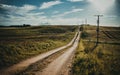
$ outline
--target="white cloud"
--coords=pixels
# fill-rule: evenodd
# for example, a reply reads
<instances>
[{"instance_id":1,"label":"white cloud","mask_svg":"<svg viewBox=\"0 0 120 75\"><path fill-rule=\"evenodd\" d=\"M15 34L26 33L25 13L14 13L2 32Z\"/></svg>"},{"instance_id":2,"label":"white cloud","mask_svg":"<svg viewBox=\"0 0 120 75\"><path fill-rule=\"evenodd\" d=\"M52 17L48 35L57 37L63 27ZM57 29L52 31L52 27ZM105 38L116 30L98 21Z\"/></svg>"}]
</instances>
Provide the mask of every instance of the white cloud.
<instances>
[{"instance_id":1,"label":"white cloud","mask_svg":"<svg viewBox=\"0 0 120 75\"><path fill-rule=\"evenodd\" d=\"M30 24L37 24L44 20L45 18L46 20L46 16L43 15L46 13L42 12L34 12L35 9L37 9L37 7L32 5L28 5L26 4L20 7L19 5L19 7L17 6L2 4L1 5L0 9L1 8L4 10L6 10L4 11L8 14L0 14L1 18L0 19L1 24L11 25L12 24L18 25L21 24L27 24L25 23Z\"/></svg>"},{"instance_id":2,"label":"white cloud","mask_svg":"<svg viewBox=\"0 0 120 75\"><path fill-rule=\"evenodd\" d=\"M117 15L102 15L104 16L100 18L107 19L107 20L110 19L116 19L117 17Z\"/></svg>"},{"instance_id":3,"label":"white cloud","mask_svg":"<svg viewBox=\"0 0 120 75\"><path fill-rule=\"evenodd\" d=\"M0 19L1 24L2 24L6 25L4 24L9 25L20 25L25 24L38 25L45 20L46 20L46 16L41 15L37 16L28 15L24 16L17 16L11 15L7 15L6 14L7 18L3 16L2 15L2 19ZM8 19L8 17L9 17L9 18Z\"/></svg>"},{"instance_id":4,"label":"white cloud","mask_svg":"<svg viewBox=\"0 0 120 75\"><path fill-rule=\"evenodd\" d=\"M43 12L31 12L36 9L37 9L37 7L32 5L28 5L26 4L20 7L11 5L1 4L3 6L1 8L5 10L6 10L7 14L11 15L15 15L28 16L28 15L31 16L36 16L43 15L45 13Z\"/></svg>"},{"instance_id":5,"label":"white cloud","mask_svg":"<svg viewBox=\"0 0 120 75\"><path fill-rule=\"evenodd\" d=\"M10 11L8 10L14 11L19 8L17 8L17 7L12 5L0 4L0 8L5 10Z\"/></svg>"},{"instance_id":6,"label":"white cloud","mask_svg":"<svg viewBox=\"0 0 120 75\"><path fill-rule=\"evenodd\" d=\"M38 7L35 6L26 4L27 5L25 5L19 9L29 11L36 9Z\"/></svg>"},{"instance_id":7,"label":"white cloud","mask_svg":"<svg viewBox=\"0 0 120 75\"><path fill-rule=\"evenodd\" d=\"M69 14L79 12L83 11L83 9L73 9L70 11L64 12L64 13L53 16L54 17L62 17Z\"/></svg>"},{"instance_id":8,"label":"white cloud","mask_svg":"<svg viewBox=\"0 0 120 75\"><path fill-rule=\"evenodd\" d=\"M72 2L77 2L82 1L84 0L66 0Z\"/></svg>"},{"instance_id":9,"label":"white cloud","mask_svg":"<svg viewBox=\"0 0 120 75\"><path fill-rule=\"evenodd\" d=\"M23 10L28 12L29 11L34 10L38 7L35 6L26 4L21 7L19 7L12 5L1 4L1 7L0 8L5 9L3 10L12 11L10 12L15 11L13 12L20 10L18 11L23 11Z\"/></svg>"},{"instance_id":10,"label":"white cloud","mask_svg":"<svg viewBox=\"0 0 120 75\"><path fill-rule=\"evenodd\" d=\"M6 13L13 15L13 14L24 15L31 11L35 10L36 9L38 8L35 6L26 4L20 7L12 5L1 4L1 5L0 9L1 8L4 10L6 10Z\"/></svg>"},{"instance_id":11,"label":"white cloud","mask_svg":"<svg viewBox=\"0 0 120 75\"><path fill-rule=\"evenodd\" d=\"M41 5L40 9L46 9L51 7L55 5L61 4L62 2L58 0L55 1L45 2Z\"/></svg>"},{"instance_id":12,"label":"white cloud","mask_svg":"<svg viewBox=\"0 0 120 75\"><path fill-rule=\"evenodd\" d=\"M77 25L80 20L81 22L81 19L79 18L52 18L54 19L50 19L48 20L50 24L55 25Z\"/></svg>"},{"instance_id":13,"label":"white cloud","mask_svg":"<svg viewBox=\"0 0 120 75\"><path fill-rule=\"evenodd\" d=\"M108 11L108 9L112 9L110 7L114 5L115 4L115 0L88 0L88 3L89 1L94 8L95 6L95 10L96 8L99 12L104 13Z\"/></svg>"},{"instance_id":14,"label":"white cloud","mask_svg":"<svg viewBox=\"0 0 120 75\"><path fill-rule=\"evenodd\" d=\"M5 10L6 10L7 14L3 14L5 15L1 14L0 16L1 16L0 20L1 24L8 25L13 25L28 24L35 25L39 25L43 23L47 23L48 20L48 23L52 24L61 25L66 25L64 24L68 25L77 24L77 22L79 18L62 18L62 16L66 16L65 15L81 11L83 11L83 9L78 9L72 8L72 10L70 11L64 12L63 14L59 14L61 12L57 11L54 11L53 14L55 13L57 14L55 18L48 18L47 15L46 17L44 12L35 12L33 11L39 8L37 7L32 5L28 5L26 4L20 7L21 6L17 7L19 6L8 5L2 4L2 7L0 7L1 8Z\"/></svg>"},{"instance_id":15,"label":"white cloud","mask_svg":"<svg viewBox=\"0 0 120 75\"><path fill-rule=\"evenodd\" d=\"M53 14L55 14L59 13L59 11L54 11Z\"/></svg>"}]
</instances>

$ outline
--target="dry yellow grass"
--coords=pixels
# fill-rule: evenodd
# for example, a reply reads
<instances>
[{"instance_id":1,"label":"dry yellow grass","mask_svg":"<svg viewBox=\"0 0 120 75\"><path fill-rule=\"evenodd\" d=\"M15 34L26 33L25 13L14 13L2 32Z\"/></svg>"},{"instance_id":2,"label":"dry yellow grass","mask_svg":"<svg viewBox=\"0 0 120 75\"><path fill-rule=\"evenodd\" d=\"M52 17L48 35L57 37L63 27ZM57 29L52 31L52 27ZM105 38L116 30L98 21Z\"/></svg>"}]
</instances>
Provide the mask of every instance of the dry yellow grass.
<instances>
[{"instance_id":1,"label":"dry yellow grass","mask_svg":"<svg viewBox=\"0 0 120 75\"><path fill-rule=\"evenodd\" d=\"M96 43L95 44L96 39L95 41L96 38L94 37L95 35L93 31L94 30L89 30L93 28L89 27L91 28L83 31L85 31L89 34L87 35L91 35L93 36L89 36L83 37L85 38L80 40L82 41L80 41L78 49L77 49L73 65L72 69L73 75L119 75L120 73L120 51L119 47L120 45L119 43L115 44L117 43L99 43L97 47L93 50L91 50L95 47ZM104 41L103 37L102 39L100 39L100 41ZM92 39L90 39L91 37L94 41L94 42L90 40ZM108 36L104 36L106 39L107 37ZM100 36L103 36L102 33ZM112 41L115 42L117 41Z\"/></svg>"}]
</instances>

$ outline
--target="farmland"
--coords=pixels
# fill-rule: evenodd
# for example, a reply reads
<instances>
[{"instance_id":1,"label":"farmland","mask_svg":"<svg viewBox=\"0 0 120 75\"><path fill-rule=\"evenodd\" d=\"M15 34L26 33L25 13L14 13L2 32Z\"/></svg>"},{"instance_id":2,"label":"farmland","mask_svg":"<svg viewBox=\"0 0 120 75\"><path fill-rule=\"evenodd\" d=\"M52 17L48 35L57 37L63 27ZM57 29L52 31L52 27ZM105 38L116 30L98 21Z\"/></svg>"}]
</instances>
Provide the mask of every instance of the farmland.
<instances>
[{"instance_id":1,"label":"farmland","mask_svg":"<svg viewBox=\"0 0 120 75\"><path fill-rule=\"evenodd\" d=\"M6 27L0 28L0 69L2 69L8 67L21 61L26 59L37 55L48 51L59 47L67 44L73 37L77 28L76 26L38 26L36 27Z\"/></svg>"},{"instance_id":2,"label":"farmland","mask_svg":"<svg viewBox=\"0 0 120 75\"><path fill-rule=\"evenodd\" d=\"M81 36L82 37L80 41L79 45L74 58L72 69L72 75L119 75L120 69L120 48L119 50L120 42L120 32L119 27L100 27L99 40L99 42L97 46L96 45L96 29L95 31L96 27L94 26L84 26L84 29Z\"/></svg>"},{"instance_id":3,"label":"farmland","mask_svg":"<svg viewBox=\"0 0 120 75\"><path fill-rule=\"evenodd\" d=\"M120 40L120 31L103 31L103 32L109 39L114 40Z\"/></svg>"},{"instance_id":4,"label":"farmland","mask_svg":"<svg viewBox=\"0 0 120 75\"><path fill-rule=\"evenodd\" d=\"M119 31L120 28L118 27L100 27L99 39L101 43L101 41L108 42L119 42L120 40L120 29ZM93 41L91 40L95 41L96 39L96 27L94 26L86 26L85 28L84 26L84 31L83 32L87 34L87 38L86 36L85 40L89 40Z\"/></svg>"},{"instance_id":5,"label":"farmland","mask_svg":"<svg viewBox=\"0 0 120 75\"><path fill-rule=\"evenodd\" d=\"M0 28L0 60L0 68L1 70L20 62L21 61L28 59L26 58L31 58L43 53L44 53L59 47L64 46L69 43L74 36L77 30L78 30L78 26L38 26L34 27L6 27ZM73 49L73 54L71 54L71 57L68 57L72 60L69 60L63 68L64 69L60 69L63 75L65 75L64 72L66 66L69 66L70 71L71 75L119 75L120 69L120 48L119 50L120 42L120 32L119 27L100 27L99 40L97 45L96 40L96 26L83 26L83 31L79 33L81 33L80 40L77 48L75 54ZM29 74L27 75L38 73L43 71L43 73L46 73L45 69L52 63L54 63L55 60L63 55L67 56L69 54L65 54L67 49L69 53L69 49L72 50L73 45L70 46L62 50L57 52L42 60L40 60L32 64L21 71L18 71L18 75L24 75ZM58 60L60 61L56 61L55 67L59 65L56 65L56 64L60 64L62 63L58 63L62 60ZM71 63L71 66L68 65L68 63ZM51 71L53 67L50 67L50 69ZM75 35L78 36L78 34ZM63 58L62 58L60 59L65 59Z\"/></svg>"}]
</instances>

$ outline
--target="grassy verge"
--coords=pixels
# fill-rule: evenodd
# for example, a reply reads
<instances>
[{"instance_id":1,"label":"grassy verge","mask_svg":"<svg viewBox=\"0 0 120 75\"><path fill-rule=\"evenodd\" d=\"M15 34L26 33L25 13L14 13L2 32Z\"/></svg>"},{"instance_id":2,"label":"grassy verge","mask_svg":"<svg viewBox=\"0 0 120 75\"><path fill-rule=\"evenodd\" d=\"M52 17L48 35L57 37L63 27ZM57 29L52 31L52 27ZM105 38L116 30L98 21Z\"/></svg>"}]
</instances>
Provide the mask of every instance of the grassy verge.
<instances>
[{"instance_id":1,"label":"grassy verge","mask_svg":"<svg viewBox=\"0 0 120 75\"><path fill-rule=\"evenodd\" d=\"M95 44L94 43L90 43L91 45L90 44L89 48L88 47L87 43L88 45L88 43L81 40L81 43L80 41L79 46L76 53L75 58L72 69L73 71L73 75L119 75L120 67L120 63L119 65L120 59L119 61L120 57L119 45L116 45L112 44L114 45L108 44L101 44L96 48L94 52L90 53L86 53L86 51L84 50L88 49L93 49L91 48L94 47Z\"/></svg>"},{"instance_id":2,"label":"grassy verge","mask_svg":"<svg viewBox=\"0 0 120 75\"><path fill-rule=\"evenodd\" d=\"M87 37L93 38L92 37L94 36L89 37L91 36L88 36L91 34L85 32L85 35L82 35L82 38L79 44L78 48L76 52L75 57L73 64L72 71L73 75L119 75L120 73L120 50L119 48L120 44L103 43L99 43L99 44L93 51L92 49L94 48L95 44L95 42L90 41ZM86 34L90 34L88 35ZM86 41L87 40L89 41Z\"/></svg>"}]
</instances>

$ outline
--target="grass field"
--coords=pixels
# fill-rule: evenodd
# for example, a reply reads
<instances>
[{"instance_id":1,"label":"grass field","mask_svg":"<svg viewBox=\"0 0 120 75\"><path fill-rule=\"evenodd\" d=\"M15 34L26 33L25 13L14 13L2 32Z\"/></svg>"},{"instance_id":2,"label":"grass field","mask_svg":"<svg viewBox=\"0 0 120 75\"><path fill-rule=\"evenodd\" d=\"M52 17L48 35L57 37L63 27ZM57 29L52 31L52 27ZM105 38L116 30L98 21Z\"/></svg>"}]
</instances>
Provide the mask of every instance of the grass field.
<instances>
[{"instance_id":1,"label":"grass field","mask_svg":"<svg viewBox=\"0 0 120 75\"><path fill-rule=\"evenodd\" d=\"M96 48L94 48L96 44L96 33L95 31L96 27L94 26L85 26L81 36L82 37L79 44L78 48L76 52L75 57L73 64L72 71L73 75L120 75L120 62L119 64L120 60L120 43L119 36L120 38L119 32L120 32L119 28L115 27L100 27L100 35L99 39L100 39L99 43ZM106 35L103 31L107 32Z\"/></svg>"},{"instance_id":2,"label":"grass field","mask_svg":"<svg viewBox=\"0 0 120 75\"><path fill-rule=\"evenodd\" d=\"M4 27L0 28L0 69L2 69L12 65L21 61L27 58L29 58L42 53L56 48L64 45L68 43L73 37L77 28L77 26L41 26L37 27Z\"/></svg>"}]
</instances>

